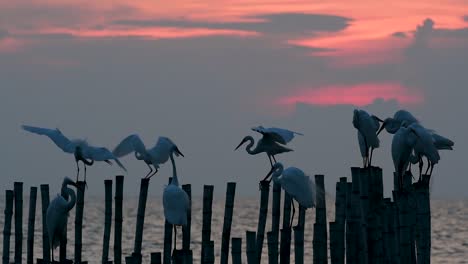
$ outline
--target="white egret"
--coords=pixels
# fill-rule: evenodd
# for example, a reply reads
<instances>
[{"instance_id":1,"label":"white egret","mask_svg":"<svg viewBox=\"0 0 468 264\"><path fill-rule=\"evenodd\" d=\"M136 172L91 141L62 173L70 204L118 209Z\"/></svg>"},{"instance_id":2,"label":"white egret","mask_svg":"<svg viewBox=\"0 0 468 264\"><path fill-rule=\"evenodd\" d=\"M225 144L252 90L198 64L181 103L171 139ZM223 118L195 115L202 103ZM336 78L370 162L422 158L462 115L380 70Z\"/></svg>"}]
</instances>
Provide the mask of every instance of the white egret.
<instances>
[{"instance_id":1,"label":"white egret","mask_svg":"<svg viewBox=\"0 0 468 264\"><path fill-rule=\"evenodd\" d=\"M109 164L113 163L109 160L114 160L118 165L121 168L125 171L127 170L123 165L107 148L90 146L87 141L83 140L71 140L64 136L59 129L51 129L29 126L23 125L22 128L27 131L35 134L44 135L48 137L62 150L67 153L73 153L74 155L77 167L77 180L78 182L79 171L80 171L78 162L82 161L84 165L85 174L84 175L84 180L86 183L86 166L90 166L94 164L94 161L103 161Z\"/></svg>"},{"instance_id":2,"label":"white egret","mask_svg":"<svg viewBox=\"0 0 468 264\"><path fill-rule=\"evenodd\" d=\"M414 147L414 155L419 161L419 169L420 173L419 177L419 181L421 181L423 164L422 158L423 156L427 158L428 162L426 173L427 174L430 168L429 177L432 173L435 164L437 164L440 159L439 153L435 143L433 135L430 130L428 130L418 123L413 123L408 127L416 131L417 137ZM405 120L402 125L407 125Z\"/></svg>"},{"instance_id":3,"label":"white egret","mask_svg":"<svg viewBox=\"0 0 468 264\"><path fill-rule=\"evenodd\" d=\"M295 200L297 201L299 205L305 208L311 208L315 207L315 203L316 187L311 177L306 175L301 169L294 167L289 167L285 169L282 164L278 162L274 164L267 177L272 176L272 180L280 184L283 189ZM293 212L291 218L290 226L292 226L295 210L294 202L292 201Z\"/></svg>"},{"instance_id":4,"label":"white egret","mask_svg":"<svg viewBox=\"0 0 468 264\"><path fill-rule=\"evenodd\" d=\"M377 136L377 131L379 130L380 124L379 122L384 122L374 115L370 115L367 111L355 109L353 115L353 126L358 130L357 134L361 155L363 159L363 167L370 167L372 162L372 158L373 150L379 147L380 142ZM369 149L370 151L370 157L369 154Z\"/></svg>"},{"instance_id":5,"label":"white egret","mask_svg":"<svg viewBox=\"0 0 468 264\"><path fill-rule=\"evenodd\" d=\"M64 178L61 189L61 194L56 196L50 203L47 209L46 216L46 225L49 238L50 247L52 252L52 262L54 259L54 249L58 247L63 237L66 233L68 215L70 210L75 206L76 201L76 197L75 193L72 189L68 188L68 185L77 186L76 183L67 177Z\"/></svg>"},{"instance_id":6,"label":"white egret","mask_svg":"<svg viewBox=\"0 0 468 264\"><path fill-rule=\"evenodd\" d=\"M155 146L150 149L146 149L144 144L140 137L136 134L132 134L121 141L113 151L113 154L117 157L121 157L127 155L133 151L137 160L142 160L146 163L150 170L144 178L150 178L155 175L158 171L160 163L161 165L168 161L171 151L175 151L176 156L183 156L176 145L169 138L165 137L159 137L157 141ZM154 172L151 166L151 164L154 168Z\"/></svg>"},{"instance_id":7,"label":"white egret","mask_svg":"<svg viewBox=\"0 0 468 264\"><path fill-rule=\"evenodd\" d=\"M252 148L255 142L252 136L248 136L244 137L240 144L234 149L236 150L240 147L245 143L249 141L249 143L246 147L246 151L251 155L255 155L259 153L265 152L269 159L271 167L273 167L272 159L276 163L275 155L286 152L294 151L293 150L284 146L293 139L295 135L303 135L303 134L285 129L279 128L265 128L262 126L252 128L252 130L262 134L263 136L257 143L257 144L253 150Z\"/></svg>"},{"instance_id":8,"label":"white egret","mask_svg":"<svg viewBox=\"0 0 468 264\"><path fill-rule=\"evenodd\" d=\"M190 207L190 203L189 198L187 194L179 185L173 154L176 151L171 151L169 155L170 157L173 169L173 177L171 183L165 187L163 194L163 205L165 218L169 223L173 225L174 229L174 251L176 248L176 236L177 230L176 226L187 226L187 221L188 211Z\"/></svg>"}]
</instances>

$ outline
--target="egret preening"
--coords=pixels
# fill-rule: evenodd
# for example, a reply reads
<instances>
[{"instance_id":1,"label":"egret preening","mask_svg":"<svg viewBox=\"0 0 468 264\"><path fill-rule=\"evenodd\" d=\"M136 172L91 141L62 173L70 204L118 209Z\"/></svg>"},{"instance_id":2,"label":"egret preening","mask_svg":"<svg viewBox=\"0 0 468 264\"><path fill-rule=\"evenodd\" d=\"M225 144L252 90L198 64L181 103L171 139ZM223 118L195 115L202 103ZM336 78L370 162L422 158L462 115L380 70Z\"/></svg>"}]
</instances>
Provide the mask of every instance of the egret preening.
<instances>
[{"instance_id":1,"label":"egret preening","mask_svg":"<svg viewBox=\"0 0 468 264\"><path fill-rule=\"evenodd\" d=\"M66 233L67 225L67 221L69 212L75 205L76 201L76 197L75 193L72 189L68 188L68 185L77 186L76 183L67 177L64 178L61 189L61 194L56 196L50 203L47 209L46 216L46 225L49 238L50 247L52 252L52 262L54 259L54 249L59 246L60 242L63 238Z\"/></svg>"},{"instance_id":2,"label":"egret preening","mask_svg":"<svg viewBox=\"0 0 468 264\"><path fill-rule=\"evenodd\" d=\"M146 163L150 170L144 178L150 178L155 175L158 171L159 165L167 162L172 151L174 151L177 156L183 156L177 147L169 138L165 137L159 137L157 142L155 146L150 149L146 149L146 148L140 137L136 134L132 134L121 141L117 147L113 150L113 154L117 157L121 157L133 152L137 160L142 160ZM154 172L151 166L151 164L154 168Z\"/></svg>"},{"instance_id":3,"label":"egret preening","mask_svg":"<svg viewBox=\"0 0 468 264\"><path fill-rule=\"evenodd\" d=\"M164 214L165 218L169 223L173 225L174 229L174 251L176 248L176 234L177 230L176 226L187 226L187 221L188 211L190 207L190 203L189 198L187 194L179 185L173 154L176 151L171 151L169 155L170 157L173 169L173 177L171 183L165 187L163 194L163 200Z\"/></svg>"},{"instance_id":4,"label":"egret preening","mask_svg":"<svg viewBox=\"0 0 468 264\"><path fill-rule=\"evenodd\" d=\"M259 153L265 152L269 159L271 167L273 167L272 159L276 163L275 155L286 152L294 151L293 150L284 146L293 139L295 135L303 135L300 133L294 132L286 129L278 128L265 128L262 126L252 128L252 130L262 134L262 138L258 140L257 144L253 150L252 148L255 142L252 136L246 136L241 142L235 149L236 150L244 144L244 143L249 142L249 143L246 147L246 151L251 155L255 155Z\"/></svg>"},{"instance_id":5,"label":"egret preening","mask_svg":"<svg viewBox=\"0 0 468 264\"><path fill-rule=\"evenodd\" d=\"M355 109L353 115L353 126L358 130L357 134L361 155L363 159L363 167L370 167L372 162L372 158L373 150L379 147L380 142L377 136L377 131L379 130L380 124L379 122L384 122L374 115L371 115L366 112L367 111ZM368 154L370 149L370 155Z\"/></svg>"},{"instance_id":6,"label":"egret preening","mask_svg":"<svg viewBox=\"0 0 468 264\"><path fill-rule=\"evenodd\" d=\"M285 169L281 163L275 163L269 173L268 172L267 178L271 175L273 181L279 183L286 193L288 193L293 199L297 201L299 205L305 208L311 208L315 207L315 202L316 188L315 184L312 179L308 176L301 170L295 167L289 167ZM295 208L293 200L292 201L293 212L291 218L290 227L292 224L295 212Z\"/></svg>"},{"instance_id":7,"label":"egret preening","mask_svg":"<svg viewBox=\"0 0 468 264\"><path fill-rule=\"evenodd\" d=\"M107 148L90 146L85 140L71 140L64 136L59 129L49 129L23 125L22 128L27 131L35 134L44 135L48 137L62 150L67 153L73 153L74 155L77 167L77 180L78 182L79 171L80 171L78 162L81 161L84 163L84 168L85 172L84 176L84 180L86 183L86 165L90 166L94 164L94 161L103 161L109 164L112 164L110 160L114 160L118 165L120 167L125 171L127 170L123 165Z\"/></svg>"},{"instance_id":8,"label":"egret preening","mask_svg":"<svg viewBox=\"0 0 468 264\"><path fill-rule=\"evenodd\" d=\"M428 130L418 123L413 123L408 127L417 133L417 138L414 145L414 155L419 161L419 169L420 173L419 177L419 181L421 181L423 164L422 157L426 157L428 164L427 168L426 173L427 174L430 168L429 176L432 175L433 168L435 164L437 164L440 159L439 153L437 148L435 144L433 135L430 130ZM406 121L404 121L402 126L407 126Z\"/></svg>"}]
</instances>

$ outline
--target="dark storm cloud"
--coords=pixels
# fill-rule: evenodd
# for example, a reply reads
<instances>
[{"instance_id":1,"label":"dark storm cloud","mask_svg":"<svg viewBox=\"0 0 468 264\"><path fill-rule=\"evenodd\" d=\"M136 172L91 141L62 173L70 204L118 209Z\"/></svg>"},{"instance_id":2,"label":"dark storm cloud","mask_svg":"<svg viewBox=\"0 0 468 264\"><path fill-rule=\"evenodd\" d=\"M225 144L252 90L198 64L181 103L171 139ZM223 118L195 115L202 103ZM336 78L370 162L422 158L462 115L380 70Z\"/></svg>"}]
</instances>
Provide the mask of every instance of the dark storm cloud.
<instances>
[{"instance_id":1,"label":"dark storm cloud","mask_svg":"<svg viewBox=\"0 0 468 264\"><path fill-rule=\"evenodd\" d=\"M394 37L402 38L406 38L408 37L406 33L404 32L395 32L391 35Z\"/></svg>"}]
</instances>

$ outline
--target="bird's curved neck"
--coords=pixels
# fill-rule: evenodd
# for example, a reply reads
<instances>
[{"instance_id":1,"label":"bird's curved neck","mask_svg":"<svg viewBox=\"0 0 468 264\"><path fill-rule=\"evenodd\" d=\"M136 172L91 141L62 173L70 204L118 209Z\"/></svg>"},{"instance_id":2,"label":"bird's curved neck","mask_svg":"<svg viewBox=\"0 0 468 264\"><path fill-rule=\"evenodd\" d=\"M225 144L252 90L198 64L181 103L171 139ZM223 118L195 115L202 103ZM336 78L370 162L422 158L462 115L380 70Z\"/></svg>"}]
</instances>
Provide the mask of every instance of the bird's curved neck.
<instances>
[{"instance_id":1,"label":"bird's curved neck","mask_svg":"<svg viewBox=\"0 0 468 264\"><path fill-rule=\"evenodd\" d=\"M138 160L144 160L144 155L141 153L136 151L134 152L135 154L135 158Z\"/></svg>"},{"instance_id":2,"label":"bird's curved neck","mask_svg":"<svg viewBox=\"0 0 468 264\"><path fill-rule=\"evenodd\" d=\"M62 196L64 192L69 198L67 202L67 211L70 211L75 205L76 201L76 197L75 192L71 189L65 186L66 187L62 189Z\"/></svg>"},{"instance_id":3,"label":"bird's curved neck","mask_svg":"<svg viewBox=\"0 0 468 264\"><path fill-rule=\"evenodd\" d=\"M247 136L247 141L248 139L249 143L246 147L246 150L249 154L254 155L259 153L260 152L256 148L252 150L252 148L255 142L254 141L253 137L249 136L248 138Z\"/></svg>"},{"instance_id":4,"label":"bird's curved neck","mask_svg":"<svg viewBox=\"0 0 468 264\"><path fill-rule=\"evenodd\" d=\"M85 164L89 166L93 165L94 164L94 160L91 160L89 161L84 158L82 160L84 164Z\"/></svg>"},{"instance_id":5,"label":"bird's curved neck","mask_svg":"<svg viewBox=\"0 0 468 264\"><path fill-rule=\"evenodd\" d=\"M180 185L179 184L177 174L176 167L173 155L173 152L171 152L170 157L172 165L173 171L173 177L171 183L172 184L176 186Z\"/></svg>"}]
</instances>

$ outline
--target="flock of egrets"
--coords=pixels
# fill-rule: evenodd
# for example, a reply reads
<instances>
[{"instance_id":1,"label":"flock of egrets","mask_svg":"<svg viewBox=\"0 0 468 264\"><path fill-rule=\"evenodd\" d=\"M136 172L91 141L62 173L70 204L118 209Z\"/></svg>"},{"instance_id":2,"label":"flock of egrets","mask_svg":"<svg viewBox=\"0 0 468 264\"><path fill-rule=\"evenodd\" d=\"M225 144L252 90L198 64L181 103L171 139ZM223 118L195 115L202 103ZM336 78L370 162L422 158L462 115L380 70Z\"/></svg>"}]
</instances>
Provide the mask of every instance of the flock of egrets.
<instances>
[{"instance_id":1,"label":"flock of egrets","mask_svg":"<svg viewBox=\"0 0 468 264\"><path fill-rule=\"evenodd\" d=\"M76 182L79 177L79 160L84 164L84 179L86 183L86 167L91 165L96 161L103 161L111 165L112 160L126 172L126 168L118 159L133 152L136 159L144 161L150 170L145 177L149 179L158 172L159 166L171 160L173 171L172 182L164 188L163 196L164 215L167 221L173 225L176 234L176 226L185 226L187 222L187 214L190 204L188 195L180 188L175 165L174 156L184 156L176 144L166 137L160 137L153 148L147 149L138 135L134 134L123 139L112 152L108 148L91 146L84 140L71 140L66 137L57 129L50 129L28 126L21 126L24 130L49 137L64 152L74 154L77 169ZM373 150L379 147L380 143L378 136L383 129L394 135L391 148L393 162L402 190L402 177L404 172L411 169L410 164L419 164L420 180L423 168L423 156L428 162L426 173L432 174L433 167L441 159L437 150L446 149L452 149L454 143L450 140L437 134L432 130L425 128L412 114L405 110L398 110L393 117L383 120L362 110L355 109L352 124L358 131L358 141L364 167L371 167ZM271 169L262 181L276 181L301 206L305 208L311 208L315 206L315 185L311 178L298 168L294 167L284 168L282 164L276 161L275 156L293 150L285 146L296 136L303 134L280 128L265 128L260 126L251 129L263 135L255 144L254 137L246 136L236 148L237 149L247 142L246 151L252 155L266 153L269 159ZM61 194L52 200L47 211L46 222L53 256L53 251L59 244L66 228L68 212L74 207L76 200L75 193L68 186L77 186L75 182L69 178L65 178L62 185ZM294 203L292 202L293 212L291 223L294 216Z\"/></svg>"}]
</instances>

